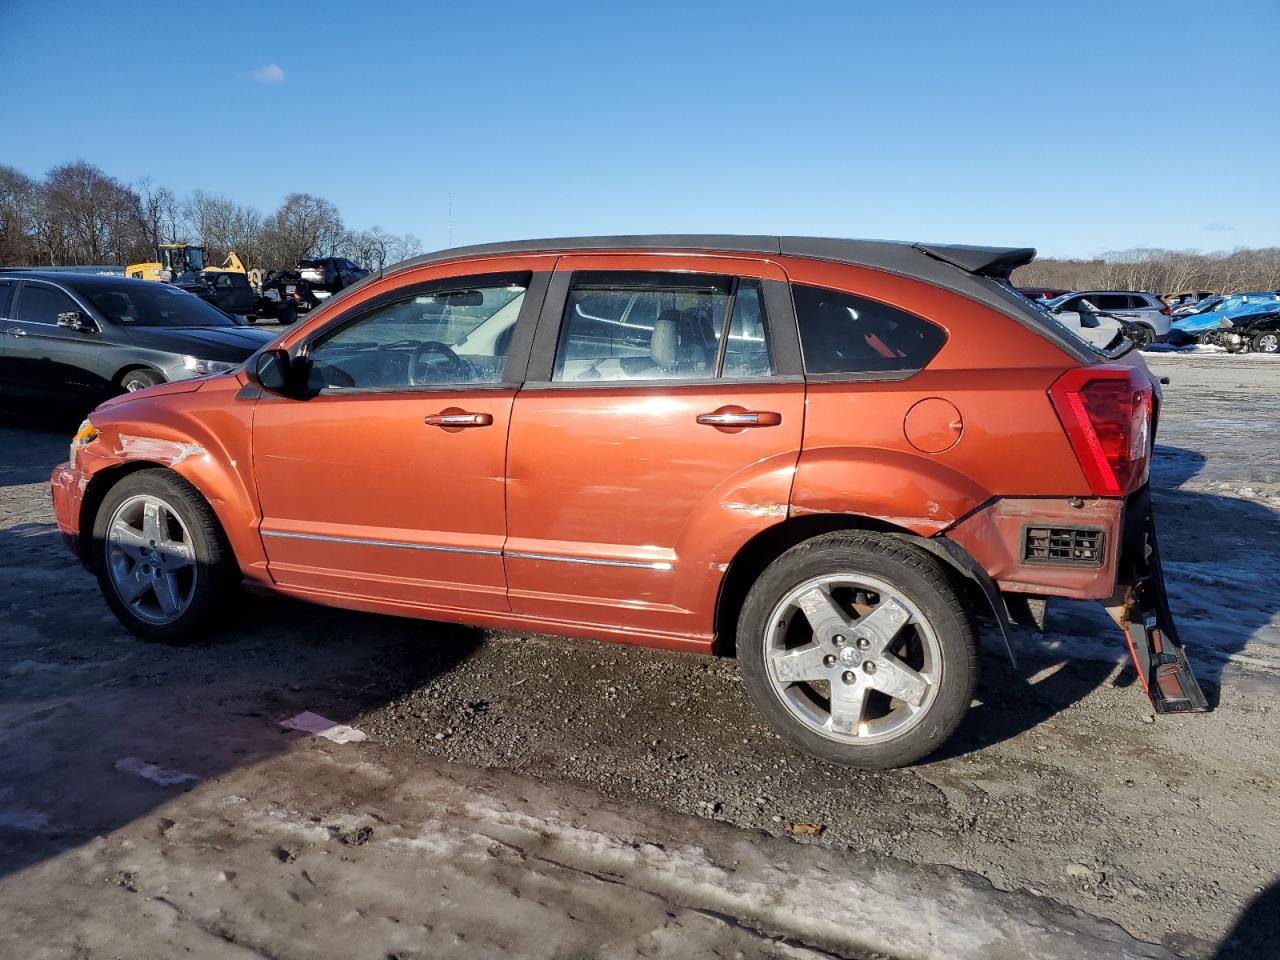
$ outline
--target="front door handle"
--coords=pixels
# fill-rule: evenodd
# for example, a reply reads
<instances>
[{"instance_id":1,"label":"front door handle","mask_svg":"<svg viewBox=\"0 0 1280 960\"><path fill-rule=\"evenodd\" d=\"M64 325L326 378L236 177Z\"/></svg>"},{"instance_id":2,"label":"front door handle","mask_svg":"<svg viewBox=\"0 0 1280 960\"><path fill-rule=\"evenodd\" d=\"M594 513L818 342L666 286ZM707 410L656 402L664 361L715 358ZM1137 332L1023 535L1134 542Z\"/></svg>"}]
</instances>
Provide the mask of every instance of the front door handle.
<instances>
[{"instance_id":1,"label":"front door handle","mask_svg":"<svg viewBox=\"0 0 1280 960\"><path fill-rule=\"evenodd\" d=\"M442 411L441 413L425 416L424 421L427 425L445 428L479 427L488 426L494 422L491 414L460 411Z\"/></svg>"},{"instance_id":2,"label":"front door handle","mask_svg":"<svg viewBox=\"0 0 1280 960\"><path fill-rule=\"evenodd\" d=\"M5 334L15 337L23 337L27 336L27 332L23 328L15 327L11 327L4 330Z\"/></svg>"},{"instance_id":3,"label":"front door handle","mask_svg":"<svg viewBox=\"0 0 1280 960\"><path fill-rule=\"evenodd\" d=\"M725 409L697 416L697 423L722 428L737 429L751 427L768 427L781 425L782 415L774 411L750 411L734 409Z\"/></svg>"}]
</instances>

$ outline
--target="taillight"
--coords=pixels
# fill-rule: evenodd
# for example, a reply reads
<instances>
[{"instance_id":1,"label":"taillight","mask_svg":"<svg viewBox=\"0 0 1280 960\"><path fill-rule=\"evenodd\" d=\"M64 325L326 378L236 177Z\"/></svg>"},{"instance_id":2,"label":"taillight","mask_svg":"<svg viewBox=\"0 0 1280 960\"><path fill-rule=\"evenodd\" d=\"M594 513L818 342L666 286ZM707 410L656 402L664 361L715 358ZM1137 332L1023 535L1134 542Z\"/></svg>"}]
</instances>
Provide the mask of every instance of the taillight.
<instances>
[{"instance_id":1,"label":"taillight","mask_svg":"<svg viewBox=\"0 0 1280 960\"><path fill-rule=\"evenodd\" d=\"M1125 496L1147 480L1150 461L1153 387L1138 369L1120 366L1099 365L1075 368L1062 375L1050 388L1049 395L1092 491L1096 496Z\"/></svg>"},{"instance_id":2,"label":"taillight","mask_svg":"<svg viewBox=\"0 0 1280 960\"><path fill-rule=\"evenodd\" d=\"M1162 315L1169 316L1171 315L1171 309L1169 306L1165 306L1159 311Z\"/></svg>"}]
</instances>

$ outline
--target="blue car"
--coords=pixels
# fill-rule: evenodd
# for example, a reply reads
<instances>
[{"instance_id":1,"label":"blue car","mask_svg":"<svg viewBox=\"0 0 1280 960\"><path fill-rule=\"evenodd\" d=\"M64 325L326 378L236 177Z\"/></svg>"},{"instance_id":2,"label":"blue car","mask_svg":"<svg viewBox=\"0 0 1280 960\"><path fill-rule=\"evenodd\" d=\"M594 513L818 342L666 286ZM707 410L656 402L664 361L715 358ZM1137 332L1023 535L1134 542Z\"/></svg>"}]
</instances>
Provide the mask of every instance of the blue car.
<instances>
[{"instance_id":1,"label":"blue car","mask_svg":"<svg viewBox=\"0 0 1280 960\"><path fill-rule=\"evenodd\" d=\"M1205 305L1209 308L1173 320L1167 342L1177 346L1198 342L1202 334L1218 331L1223 319L1231 319L1274 308L1280 300L1280 294L1273 292L1253 292L1227 295Z\"/></svg>"}]
</instances>

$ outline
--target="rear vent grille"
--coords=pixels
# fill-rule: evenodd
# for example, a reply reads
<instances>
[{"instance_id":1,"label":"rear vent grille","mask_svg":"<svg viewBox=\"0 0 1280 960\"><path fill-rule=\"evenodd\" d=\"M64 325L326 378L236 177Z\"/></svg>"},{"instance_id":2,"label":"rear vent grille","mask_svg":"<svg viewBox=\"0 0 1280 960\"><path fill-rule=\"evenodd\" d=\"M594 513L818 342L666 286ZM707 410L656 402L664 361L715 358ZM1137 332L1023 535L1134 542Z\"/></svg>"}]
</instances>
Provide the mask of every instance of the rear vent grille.
<instances>
[{"instance_id":1,"label":"rear vent grille","mask_svg":"<svg viewBox=\"0 0 1280 960\"><path fill-rule=\"evenodd\" d=\"M1026 527L1024 531L1023 560L1030 563L1049 563L1088 566L1102 566L1103 560L1104 530L1096 528L1046 527Z\"/></svg>"}]
</instances>

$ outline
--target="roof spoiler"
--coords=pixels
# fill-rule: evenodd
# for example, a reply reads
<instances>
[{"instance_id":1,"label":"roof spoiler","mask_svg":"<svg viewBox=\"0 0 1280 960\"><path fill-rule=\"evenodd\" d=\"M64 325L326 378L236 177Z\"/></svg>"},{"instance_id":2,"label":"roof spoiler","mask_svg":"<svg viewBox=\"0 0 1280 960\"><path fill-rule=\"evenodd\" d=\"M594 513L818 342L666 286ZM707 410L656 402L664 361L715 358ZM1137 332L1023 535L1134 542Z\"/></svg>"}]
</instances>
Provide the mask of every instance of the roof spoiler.
<instances>
[{"instance_id":1,"label":"roof spoiler","mask_svg":"<svg viewBox=\"0 0 1280 960\"><path fill-rule=\"evenodd\" d=\"M1036 255L1036 248L1020 248L994 247L954 244L931 244L915 243L913 247L929 256L957 267L970 273L999 280L1008 280L1013 270L1030 263Z\"/></svg>"}]
</instances>

